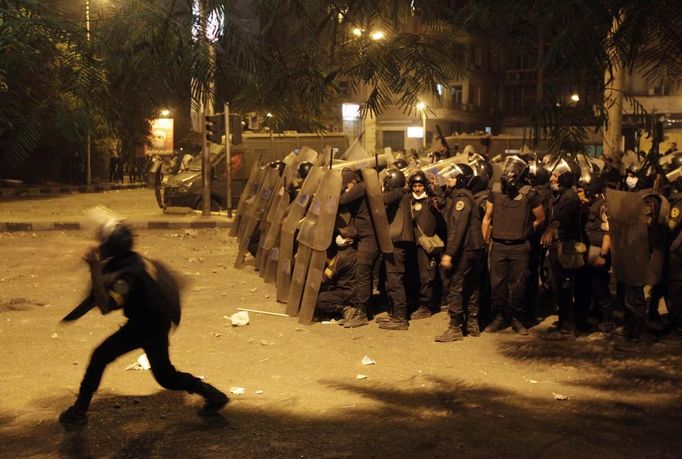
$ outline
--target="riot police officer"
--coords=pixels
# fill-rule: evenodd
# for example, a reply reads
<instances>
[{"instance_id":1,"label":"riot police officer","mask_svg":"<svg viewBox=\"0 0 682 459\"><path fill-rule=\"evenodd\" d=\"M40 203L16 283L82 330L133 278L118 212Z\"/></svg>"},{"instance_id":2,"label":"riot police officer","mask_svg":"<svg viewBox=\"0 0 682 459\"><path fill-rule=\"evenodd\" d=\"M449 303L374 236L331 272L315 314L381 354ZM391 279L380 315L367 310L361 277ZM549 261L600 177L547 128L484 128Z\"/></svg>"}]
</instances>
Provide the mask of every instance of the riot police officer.
<instances>
[{"instance_id":1,"label":"riot police officer","mask_svg":"<svg viewBox=\"0 0 682 459\"><path fill-rule=\"evenodd\" d=\"M445 225L438 207L438 202L430 191L430 185L424 171L418 171L409 176L409 185L411 192L411 211L414 233L417 238L423 234L428 237L432 237L443 229ZM419 307L411 314L410 319L420 319L430 317L432 314L434 283L436 279L438 253L428 253L425 248L417 243L415 250L416 264L418 275L419 287L417 303Z\"/></svg>"},{"instance_id":2,"label":"riot police officer","mask_svg":"<svg viewBox=\"0 0 682 459\"><path fill-rule=\"evenodd\" d=\"M389 320L381 322L379 327L388 330L408 330L407 303L404 281L405 263L408 252L414 250L414 235L410 207L410 198L405 186L405 175L399 169L389 169L384 180L383 195L389 227L389 232L394 248L393 253L382 254L386 276L386 282L387 292L392 306Z\"/></svg>"},{"instance_id":3,"label":"riot police officer","mask_svg":"<svg viewBox=\"0 0 682 459\"><path fill-rule=\"evenodd\" d=\"M501 192L491 191L486 206L486 211L482 224L482 230L486 241L492 239L490 258L491 299L493 308L497 310L497 316L485 331L496 332L505 329L511 325L514 331L522 335L528 335L528 331L523 322L524 312L522 302L528 271L530 247L529 236L544 224L545 216L539 195L524 183L528 165L524 160L517 156L509 156L505 162L500 180Z\"/></svg>"},{"instance_id":4,"label":"riot police officer","mask_svg":"<svg viewBox=\"0 0 682 459\"><path fill-rule=\"evenodd\" d=\"M90 295L81 305L98 306L103 315L120 308L128 320L120 329L106 339L94 350L82 381L77 399L73 405L59 415L61 423L80 425L87 423L87 414L93 395L99 387L105 368L117 358L135 349L142 348L148 357L154 377L162 387L172 390L181 390L202 395L206 401L200 415L213 415L228 403L229 399L224 393L190 374L177 371L170 361L168 351L168 334L173 324L180 324L180 305L176 282L163 266L145 259L133 250L133 235L129 227L118 221L101 226L98 232L99 246L88 251L83 258L90 266L92 287ZM63 320L74 320L88 310L78 312L78 308Z\"/></svg>"},{"instance_id":5,"label":"riot police officer","mask_svg":"<svg viewBox=\"0 0 682 459\"><path fill-rule=\"evenodd\" d=\"M463 339L462 327L466 313L466 328L468 336L479 336L478 314L479 310L480 288L478 281L484 255L480 213L473 194L470 189L474 178L474 170L467 164L456 164L450 174L457 180L451 192L453 196L452 203L446 210L446 220L448 232L445 250L441 258L441 267L449 272L450 280L446 297L450 319L449 328L434 339L438 342L449 342Z\"/></svg>"},{"instance_id":6,"label":"riot police officer","mask_svg":"<svg viewBox=\"0 0 682 459\"><path fill-rule=\"evenodd\" d=\"M349 310L353 300L353 292L357 254L355 243L357 232L353 226L343 226L334 230L334 238L327 251L327 259L323 273L315 309L315 315L318 320L323 320L327 318L336 318L340 315L347 319Z\"/></svg>"},{"instance_id":7,"label":"riot police officer","mask_svg":"<svg viewBox=\"0 0 682 459\"><path fill-rule=\"evenodd\" d=\"M552 212L547 228L542 236L542 246L549 249L551 281L558 307L558 325L549 329L543 338L550 340L575 340L576 317L575 302L575 282L576 270L582 268L585 263L586 250L582 252L582 247L586 247L582 237L584 224L581 219L581 208L580 201L574 187L580 175L580 168L572 158L560 158L549 167L552 172L550 182L554 196L552 202Z\"/></svg>"},{"instance_id":8,"label":"riot police officer","mask_svg":"<svg viewBox=\"0 0 682 459\"><path fill-rule=\"evenodd\" d=\"M669 199L670 205L670 218L669 222L670 240L667 269L668 275L667 296L666 301L669 317L670 335L677 339L682 339L682 152L677 152L672 160L667 176L672 188Z\"/></svg>"}]
</instances>

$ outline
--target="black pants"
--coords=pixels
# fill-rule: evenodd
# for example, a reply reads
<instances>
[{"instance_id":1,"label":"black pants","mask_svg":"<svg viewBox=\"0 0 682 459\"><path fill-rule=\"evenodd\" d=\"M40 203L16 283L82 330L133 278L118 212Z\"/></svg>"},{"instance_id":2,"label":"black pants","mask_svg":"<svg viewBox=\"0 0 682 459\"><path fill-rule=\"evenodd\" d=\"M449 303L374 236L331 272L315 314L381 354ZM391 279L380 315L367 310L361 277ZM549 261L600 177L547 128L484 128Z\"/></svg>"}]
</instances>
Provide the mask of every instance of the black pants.
<instances>
[{"instance_id":1,"label":"black pants","mask_svg":"<svg viewBox=\"0 0 682 459\"><path fill-rule=\"evenodd\" d=\"M540 271L544 257L545 252L544 248L540 245L540 240L539 236L533 236L530 240L529 265L529 271L526 281L524 298L523 303L528 319L535 319L540 280Z\"/></svg>"},{"instance_id":2,"label":"black pants","mask_svg":"<svg viewBox=\"0 0 682 459\"><path fill-rule=\"evenodd\" d=\"M434 281L435 283L437 269L436 268L437 255L429 255L421 246L417 245L415 250L416 256L416 264L418 271L419 290L417 302L418 306L423 306L430 307L433 301Z\"/></svg>"},{"instance_id":3,"label":"black pants","mask_svg":"<svg viewBox=\"0 0 682 459\"><path fill-rule=\"evenodd\" d=\"M549 253L550 260L551 282L552 287L558 308L559 326L562 330L570 331L574 331L576 326L575 289L576 270L563 268L559 262L556 242L551 247Z\"/></svg>"},{"instance_id":4,"label":"black pants","mask_svg":"<svg viewBox=\"0 0 682 459\"><path fill-rule=\"evenodd\" d=\"M374 235L360 238L358 242L357 258L355 270L354 293L354 307L366 313L370 303L373 285L373 279L374 265L379 256L378 247Z\"/></svg>"},{"instance_id":5,"label":"black pants","mask_svg":"<svg viewBox=\"0 0 682 459\"><path fill-rule=\"evenodd\" d=\"M398 242L394 244L394 251L390 254L384 254L383 256L386 275L386 283L387 291L392 307L392 315L399 320L407 320L407 301L404 280L406 255L409 248L409 243Z\"/></svg>"},{"instance_id":6,"label":"black pants","mask_svg":"<svg viewBox=\"0 0 682 459\"><path fill-rule=\"evenodd\" d=\"M493 309L507 317L513 317L523 321L524 308L522 304L528 271L530 246L528 242L517 244L505 244L493 241L491 248L490 265L491 299Z\"/></svg>"},{"instance_id":7,"label":"black pants","mask_svg":"<svg viewBox=\"0 0 682 459\"><path fill-rule=\"evenodd\" d=\"M682 254L676 253L671 253L669 260L669 275L667 289L667 294L666 303L669 315L670 324L673 329L678 331L682 331Z\"/></svg>"},{"instance_id":8,"label":"black pants","mask_svg":"<svg viewBox=\"0 0 682 459\"><path fill-rule=\"evenodd\" d=\"M336 288L333 288L328 290L321 290L318 295L315 310L316 314L323 315L333 315L342 312L344 306L350 306L353 298L352 292Z\"/></svg>"},{"instance_id":9,"label":"black pants","mask_svg":"<svg viewBox=\"0 0 682 459\"><path fill-rule=\"evenodd\" d=\"M587 325L588 317L591 309L596 314L601 322L612 322L612 305L611 296L609 288L610 277L609 272L609 264L602 267L596 267L589 264L577 272L575 292L576 296L576 325L580 328L585 328Z\"/></svg>"},{"instance_id":10,"label":"black pants","mask_svg":"<svg viewBox=\"0 0 682 459\"><path fill-rule=\"evenodd\" d=\"M141 324L129 321L115 333L107 338L94 350L80 386L80 390L75 406L80 409L87 410L93 395L99 387L103 373L108 364L125 354L139 348L144 350L151 366L151 370L155 379L162 387L172 390L182 390L192 393L198 392L202 386L202 381L190 374L177 371L169 360L168 345L168 336L169 326L159 327L152 329Z\"/></svg>"},{"instance_id":11,"label":"black pants","mask_svg":"<svg viewBox=\"0 0 682 459\"><path fill-rule=\"evenodd\" d=\"M465 312L468 314L477 314L480 307L480 286L479 282L480 272L482 268L484 252L481 250L463 251L458 257L453 259L447 296L448 313L452 316L461 315Z\"/></svg>"}]
</instances>

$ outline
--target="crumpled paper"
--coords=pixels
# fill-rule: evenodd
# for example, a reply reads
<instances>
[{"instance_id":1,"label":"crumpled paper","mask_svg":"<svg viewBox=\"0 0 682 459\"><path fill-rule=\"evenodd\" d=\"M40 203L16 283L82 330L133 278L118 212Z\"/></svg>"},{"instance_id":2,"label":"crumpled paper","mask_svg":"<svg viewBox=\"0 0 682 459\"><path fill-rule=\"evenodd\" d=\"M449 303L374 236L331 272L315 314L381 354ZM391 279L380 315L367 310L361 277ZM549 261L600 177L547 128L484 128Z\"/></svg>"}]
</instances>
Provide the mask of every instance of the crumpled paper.
<instances>
[{"instance_id":1,"label":"crumpled paper","mask_svg":"<svg viewBox=\"0 0 682 459\"><path fill-rule=\"evenodd\" d=\"M245 393L245 388L241 387L237 387L235 386L230 388L230 392L234 395L244 395Z\"/></svg>"},{"instance_id":2,"label":"crumpled paper","mask_svg":"<svg viewBox=\"0 0 682 459\"><path fill-rule=\"evenodd\" d=\"M135 363L128 365L125 370L128 371L133 370L137 371L141 371L150 370L151 366L145 352L144 354L140 355Z\"/></svg>"},{"instance_id":3,"label":"crumpled paper","mask_svg":"<svg viewBox=\"0 0 682 459\"><path fill-rule=\"evenodd\" d=\"M367 356L364 356L361 361L362 364L365 365L372 365L376 364L376 361Z\"/></svg>"},{"instance_id":4,"label":"crumpled paper","mask_svg":"<svg viewBox=\"0 0 682 459\"><path fill-rule=\"evenodd\" d=\"M232 326L241 327L249 324L250 319L247 311L240 311L235 313L230 316L230 321L231 319Z\"/></svg>"}]
</instances>

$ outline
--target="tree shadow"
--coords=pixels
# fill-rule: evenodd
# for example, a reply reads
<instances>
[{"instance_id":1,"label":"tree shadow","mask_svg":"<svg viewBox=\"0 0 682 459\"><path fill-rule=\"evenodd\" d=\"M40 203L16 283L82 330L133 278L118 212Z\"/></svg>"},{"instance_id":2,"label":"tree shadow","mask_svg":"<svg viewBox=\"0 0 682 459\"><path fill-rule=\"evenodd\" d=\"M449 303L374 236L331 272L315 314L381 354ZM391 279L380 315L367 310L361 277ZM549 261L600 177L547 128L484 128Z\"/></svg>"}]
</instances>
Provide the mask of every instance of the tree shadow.
<instances>
[{"instance_id":1,"label":"tree shadow","mask_svg":"<svg viewBox=\"0 0 682 459\"><path fill-rule=\"evenodd\" d=\"M0 418L0 432L4 455L20 457L184 457L202 458L225 457L312 457L329 458L352 457L539 457L640 457L673 458L682 448L679 427L682 417L679 403L671 403L669 397L626 403L597 399L557 401L543 391L531 396L498 387L471 384L459 379L424 378L422 388L408 379L391 386L369 380L352 383L336 380L317 381L321 388L343 393L342 403L327 402L327 410L315 405L314 394L297 396L298 411L294 412L280 400L264 403L245 398L234 400L223 412L228 422L218 428L193 414L199 401L184 394L163 391L144 397L101 395L93 405L89 424L81 429L66 431L53 419L38 424ZM37 401L40 405L66 407L71 401L64 398ZM355 403L345 404L350 397Z\"/></svg>"}]
</instances>

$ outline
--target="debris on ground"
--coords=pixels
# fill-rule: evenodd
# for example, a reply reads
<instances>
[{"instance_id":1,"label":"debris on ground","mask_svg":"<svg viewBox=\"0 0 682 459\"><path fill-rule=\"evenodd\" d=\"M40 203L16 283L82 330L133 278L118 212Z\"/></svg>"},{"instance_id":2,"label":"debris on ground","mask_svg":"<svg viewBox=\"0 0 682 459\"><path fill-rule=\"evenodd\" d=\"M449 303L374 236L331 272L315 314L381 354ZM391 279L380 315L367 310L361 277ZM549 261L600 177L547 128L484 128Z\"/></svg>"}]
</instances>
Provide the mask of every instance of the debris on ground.
<instances>
[{"instance_id":1,"label":"debris on ground","mask_svg":"<svg viewBox=\"0 0 682 459\"><path fill-rule=\"evenodd\" d=\"M250 318L249 320L249 315L247 311L239 311L239 312L232 314L230 318L232 325L236 327L241 327L249 324Z\"/></svg>"},{"instance_id":2,"label":"debris on ground","mask_svg":"<svg viewBox=\"0 0 682 459\"><path fill-rule=\"evenodd\" d=\"M363 379L367 379L367 376L363 374L357 374L356 377L356 379L363 380Z\"/></svg>"},{"instance_id":3,"label":"debris on ground","mask_svg":"<svg viewBox=\"0 0 682 459\"><path fill-rule=\"evenodd\" d=\"M367 356L364 356L361 361L362 364L365 365L372 365L376 364L376 361Z\"/></svg>"},{"instance_id":4,"label":"debris on ground","mask_svg":"<svg viewBox=\"0 0 682 459\"><path fill-rule=\"evenodd\" d=\"M244 395L245 393L245 388L235 386L230 388L230 393L232 393L234 395Z\"/></svg>"},{"instance_id":5,"label":"debris on ground","mask_svg":"<svg viewBox=\"0 0 682 459\"><path fill-rule=\"evenodd\" d=\"M569 400L570 398L568 396L553 392L552 393L553 395L555 400Z\"/></svg>"},{"instance_id":6,"label":"debris on ground","mask_svg":"<svg viewBox=\"0 0 682 459\"><path fill-rule=\"evenodd\" d=\"M145 352L144 354L140 355L135 363L129 365L124 369L127 371L133 370L138 371L150 370L151 366Z\"/></svg>"}]
</instances>

